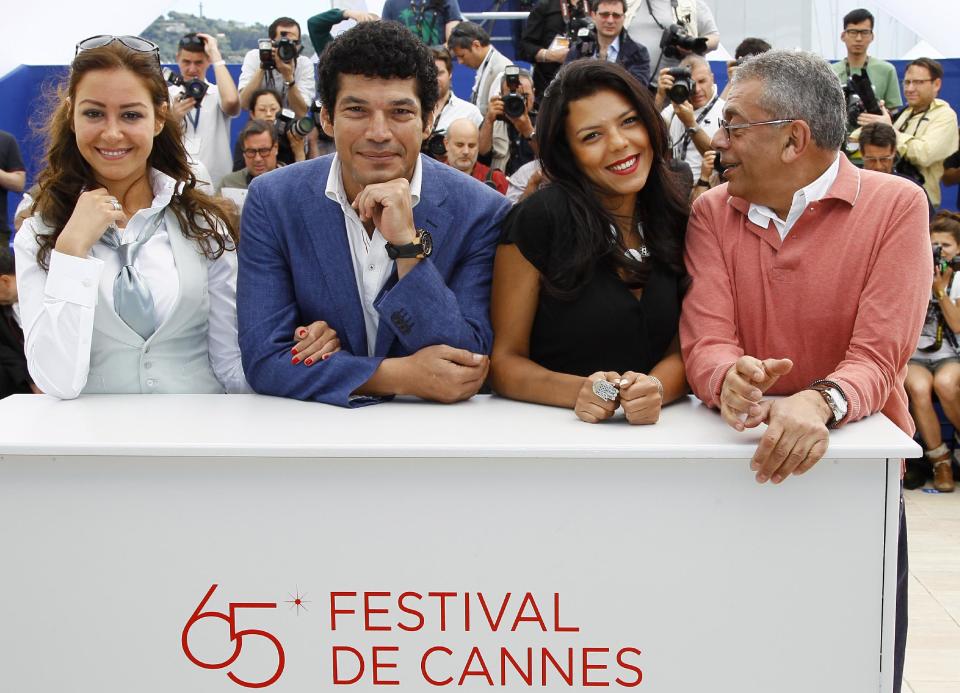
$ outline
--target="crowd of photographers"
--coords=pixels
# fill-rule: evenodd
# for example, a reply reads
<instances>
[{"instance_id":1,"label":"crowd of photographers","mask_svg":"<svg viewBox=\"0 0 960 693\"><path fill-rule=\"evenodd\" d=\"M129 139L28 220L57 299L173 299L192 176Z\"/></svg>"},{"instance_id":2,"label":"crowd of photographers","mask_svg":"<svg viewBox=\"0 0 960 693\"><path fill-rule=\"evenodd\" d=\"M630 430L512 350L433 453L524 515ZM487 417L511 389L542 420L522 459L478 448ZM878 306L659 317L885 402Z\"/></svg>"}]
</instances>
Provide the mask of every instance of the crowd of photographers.
<instances>
[{"instance_id":1,"label":"crowd of photographers","mask_svg":"<svg viewBox=\"0 0 960 693\"><path fill-rule=\"evenodd\" d=\"M495 47L484 27L462 19L456 0L419 4L388 0L383 17L403 23L430 47L437 70L439 93L423 142L422 153L490 186L515 203L547 182L541 170L536 134L538 109L545 91L562 65L581 59L618 63L651 94L668 132L670 167L686 184L690 202L720 183L724 165L712 144L723 123L726 91L719 90L705 55L719 45L719 30L709 7L700 0L650 0L638 4L620 0L542 0L532 8L516 47L517 57L532 64L532 71L513 63ZM832 66L845 91L847 114L846 156L858 166L911 180L926 191L936 266L926 327L907 382L913 412L940 490L953 490L949 450L933 422L933 393L939 398L944 414L960 431L960 348L953 334L960 325L960 284L953 277L960 240L958 216L936 213L941 204L941 183L960 183L957 114L939 95L944 75L941 65L928 57L911 61L901 81L894 66L867 53L874 36L874 18L867 10L855 10L844 17L841 37L848 55ZM238 84L231 78L213 35L189 32L178 42L177 69L164 69L172 114L180 120L183 142L200 181L241 210L251 181L278 168L328 153L334 149L322 126L319 76L312 61L302 54L301 26L292 18L280 17L269 26L269 35L244 57ZM22 192L26 178L15 140L0 132L0 224L6 224L6 191ZM330 41L332 28L346 19L363 23L382 19L365 11L332 9L310 18L307 29L319 54ZM10 305L17 303L15 287L1 295L3 349L22 347ZM745 58L770 50L770 44L758 37L742 40L726 69L730 78ZM31 387L25 372L3 361L4 375L0 396ZM469 98L461 98L450 88L456 62L476 72ZM251 118L234 143L230 141L231 120L245 110ZM0 227L0 247L6 247L10 230ZM0 264L5 274L12 274L12 263Z\"/></svg>"}]
</instances>

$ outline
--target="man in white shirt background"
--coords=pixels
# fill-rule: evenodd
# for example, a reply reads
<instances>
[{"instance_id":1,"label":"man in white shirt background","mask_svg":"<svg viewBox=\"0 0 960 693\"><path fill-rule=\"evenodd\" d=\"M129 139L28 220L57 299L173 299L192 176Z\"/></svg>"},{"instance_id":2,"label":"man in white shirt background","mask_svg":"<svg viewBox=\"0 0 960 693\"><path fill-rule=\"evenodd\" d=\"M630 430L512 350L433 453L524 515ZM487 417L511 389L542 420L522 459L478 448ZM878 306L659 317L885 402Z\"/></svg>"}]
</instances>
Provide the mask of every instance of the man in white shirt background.
<instances>
[{"instance_id":1,"label":"man in white shirt background","mask_svg":"<svg viewBox=\"0 0 960 693\"><path fill-rule=\"evenodd\" d=\"M262 88L272 88L281 95L283 107L292 109L299 119L305 116L315 96L316 90L313 66L310 59L300 54L302 49L300 24L293 19L288 17L281 17L273 21L268 30L269 37L273 44L270 61L264 62L259 49L253 49L245 55L239 79L239 90L241 107L249 111L252 106L250 100L253 93ZM277 49L279 42L285 39L292 42L297 52L296 57L291 60L281 60Z\"/></svg>"},{"instance_id":2,"label":"man in white shirt background","mask_svg":"<svg viewBox=\"0 0 960 693\"><path fill-rule=\"evenodd\" d=\"M241 112L238 92L219 50L216 38L205 33L188 33L179 41L176 59L184 85L168 87L173 115L181 120L185 147L191 158L203 164L208 170L212 186L217 186L221 178L232 171L232 159L230 145L230 120ZM216 84L206 81L207 69L213 66ZM204 91L199 101L188 93L193 90Z\"/></svg>"},{"instance_id":3,"label":"man in white shirt background","mask_svg":"<svg viewBox=\"0 0 960 693\"><path fill-rule=\"evenodd\" d=\"M712 149L711 140L718 129L725 102L719 95L709 63L701 56L689 55L681 63L680 67L689 70L690 76L686 85L688 98L678 102L676 98L682 98L683 89L677 90L678 82L674 75L676 68L663 68L660 73L655 105L662 110L662 116L668 125L674 160L686 162L690 167L695 179L701 178L701 166L704 154Z\"/></svg>"}]
</instances>

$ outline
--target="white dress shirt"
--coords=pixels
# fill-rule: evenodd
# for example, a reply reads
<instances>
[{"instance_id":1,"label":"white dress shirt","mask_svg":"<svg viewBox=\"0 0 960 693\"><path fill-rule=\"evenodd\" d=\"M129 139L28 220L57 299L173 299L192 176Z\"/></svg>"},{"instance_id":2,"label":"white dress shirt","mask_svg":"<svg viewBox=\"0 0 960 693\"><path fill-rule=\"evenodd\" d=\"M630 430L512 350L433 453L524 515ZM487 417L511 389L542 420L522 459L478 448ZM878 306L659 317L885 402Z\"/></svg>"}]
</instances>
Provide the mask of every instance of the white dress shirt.
<instances>
[{"instance_id":1,"label":"white dress shirt","mask_svg":"<svg viewBox=\"0 0 960 693\"><path fill-rule=\"evenodd\" d=\"M379 230L375 228L372 236L368 234L346 194L343 184L339 157L335 153L328 177L325 190L326 197L340 205L344 215L347 239L351 254L358 293L362 306L367 342L367 356L374 356L380 315L373 304L395 268L395 262L387 256L386 241ZM419 204L422 178L422 168L419 156L410 183L412 208Z\"/></svg>"},{"instance_id":2,"label":"white dress shirt","mask_svg":"<svg viewBox=\"0 0 960 693\"><path fill-rule=\"evenodd\" d=\"M89 372L91 339L99 298L105 301L99 310L114 310L113 291L100 292L101 281L105 276L112 282L121 269L118 252L102 243L95 243L85 259L51 250L48 272L37 264L37 232L46 227L36 215L25 221L15 238L18 290L29 372L40 389L56 396L76 396L85 386ZM151 170L150 179L154 197L151 207L138 210L120 232L122 243L136 239L144 228L160 221L160 226L137 255L134 265L150 289L160 325L169 317L178 298L179 278L163 214L175 189L175 180L156 170ZM218 259L208 261L209 320L208 347L211 366L217 378L228 393L251 392L243 374L237 337L236 300L237 252L224 252Z\"/></svg>"},{"instance_id":3,"label":"white dress shirt","mask_svg":"<svg viewBox=\"0 0 960 693\"><path fill-rule=\"evenodd\" d=\"M772 209L766 206L751 204L748 210L748 219L754 224L763 228L768 228L771 221L774 223L782 240L784 239L805 210L807 204L817 201L826 196L836 179L839 169L839 152L837 157L821 176L803 188L795 192L786 220L782 220Z\"/></svg>"}]
</instances>

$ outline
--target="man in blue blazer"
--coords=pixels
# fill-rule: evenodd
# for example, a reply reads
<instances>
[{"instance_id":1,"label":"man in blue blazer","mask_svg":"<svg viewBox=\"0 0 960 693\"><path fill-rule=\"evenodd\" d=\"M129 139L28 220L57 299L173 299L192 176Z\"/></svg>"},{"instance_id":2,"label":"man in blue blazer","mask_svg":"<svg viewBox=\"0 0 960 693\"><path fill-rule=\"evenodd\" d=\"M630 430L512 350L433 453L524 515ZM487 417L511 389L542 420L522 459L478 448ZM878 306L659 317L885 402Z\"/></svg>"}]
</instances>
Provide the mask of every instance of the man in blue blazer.
<instances>
[{"instance_id":1,"label":"man in blue blazer","mask_svg":"<svg viewBox=\"0 0 960 693\"><path fill-rule=\"evenodd\" d=\"M389 21L358 24L328 45L319 64L324 130L334 138L337 154L282 168L253 180L244 206L239 247L238 324L245 375L256 392L347 406L370 404L401 393L446 403L466 399L477 393L486 376L492 333L488 312L493 259L501 222L509 208L506 199L478 181L419 153L438 94L436 70L431 53L405 28ZM323 358L301 361L296 348L307 326L322 320L322 337L332 345L338 338L340 350L325 349Z\"/></svg>"}]
</instances>

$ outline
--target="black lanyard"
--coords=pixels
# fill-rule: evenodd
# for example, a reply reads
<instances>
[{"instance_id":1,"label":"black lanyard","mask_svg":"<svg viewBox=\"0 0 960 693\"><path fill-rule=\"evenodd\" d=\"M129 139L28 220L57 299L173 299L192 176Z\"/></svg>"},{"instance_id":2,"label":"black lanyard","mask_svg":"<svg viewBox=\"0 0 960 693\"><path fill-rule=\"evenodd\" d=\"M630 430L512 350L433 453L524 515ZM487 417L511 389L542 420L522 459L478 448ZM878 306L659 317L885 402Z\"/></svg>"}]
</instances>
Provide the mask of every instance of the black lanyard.
<instances>
[{"instance_id":1,"label":"black lanyard","mask_svg":"<svg viewBox=\"0 0 960 693\"><path fill-rule=\"evenodd\" d=\"M196 115L191 116L189 112L186 114L188 118L193 126L194 132L198 131L197 130L200 117L200 110L201 106L198 101L194 110Z\"/></svg>"},{"instance_id":2,"label":"black lanyard","mask_svg":"<svg viewBox=\"0 0 960 693\"><path fill-rule=\"evenodd\" d=\"M844 59L845 70L845 74L848 82L852 74L848 58ZM869 61L869 57L867 57L861 69L861 74L867 74L867 69Z\"/></svg>"},{"instance_id":3,"label":"black lanyard","mask_svg":"<svg viewBox=\"0 0 960 693\"><path fill-rule=\"evenodd\" d=\"M705 118L720 97L718 92L703 109L695 121L698 127ZM680 154L677 158L684 161L692 138L690 134L685 130L684 135L680 143ZM676 118L676 114L674 113L673 117Z\"/></svg>"},{"instance_id":4,"label":"black lanyard","mask_svg":"<svg viewBox=\"0 0 960 693\"><path fill-rule=\"evenodd\" d=\"M929 111L929 107L925 110L918 113L913 113L900 125L898 129L900 133L905 133L910 121L917 115L921 116L916 126L912 137L916 137L920 126L923 122L929 120L927 114Z\"/></svg>"}]
</instances>

